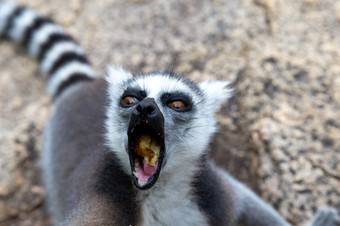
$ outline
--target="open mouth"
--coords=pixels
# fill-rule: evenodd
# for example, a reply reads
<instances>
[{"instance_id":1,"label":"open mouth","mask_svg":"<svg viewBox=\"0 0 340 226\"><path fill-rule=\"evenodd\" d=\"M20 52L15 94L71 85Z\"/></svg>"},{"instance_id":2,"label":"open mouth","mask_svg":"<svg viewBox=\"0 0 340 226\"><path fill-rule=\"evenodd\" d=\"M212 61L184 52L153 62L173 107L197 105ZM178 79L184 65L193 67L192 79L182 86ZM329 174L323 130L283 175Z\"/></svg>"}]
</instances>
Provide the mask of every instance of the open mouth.
<instances>
[{"instance_id":1,"label":"open mouth","mask_svg":"<svg viewBox=\"0 0 340 226\"><path fill-rule=\"evenodd\" d=\"M164 136L163 132L157 132L151 125L145 122L133 127L129 129L128 136L128 149L130 160L133 181L136 187L140 189L149 189L154 185L158 178L162 165L164 157L165 149L164 140Z\"/></svg>"}]
</instances>

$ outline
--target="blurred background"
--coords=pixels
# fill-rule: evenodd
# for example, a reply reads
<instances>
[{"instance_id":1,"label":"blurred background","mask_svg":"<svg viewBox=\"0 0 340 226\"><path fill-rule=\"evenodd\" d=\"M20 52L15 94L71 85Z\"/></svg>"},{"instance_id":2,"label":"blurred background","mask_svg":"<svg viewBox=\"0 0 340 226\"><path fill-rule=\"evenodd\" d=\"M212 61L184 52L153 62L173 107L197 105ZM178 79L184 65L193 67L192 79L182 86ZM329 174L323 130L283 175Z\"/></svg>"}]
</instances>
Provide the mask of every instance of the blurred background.
<instances>
[{"instance_id":1,"label":"blurred background","mask_svg":"<svg viewBox=\"0 0 340 226\"><path fill-rule=\"evenodd\" d=\"M50 16L64 27L86 50L95 69L104 76L106 64L120 65L136 73L171 69L197 81L208 79L230 80L234 83L235 93L219 114L220 130L211 145L211 157L254 190L264 199L269 202L294 225L300 225L310 219L318 206L334 206L340 211L340 11L340 1L336 0L127 0L68 0L49 1L37 0L18 0L17 2L33 8L45 15ZM51 102L48 96L36 61L28 56L24 48L2 38L0 44L0 226L50 225L44 200L45 192L40 178L39 159L41 147L41 134L51 108Z\"/></svg>"}]
</instances>

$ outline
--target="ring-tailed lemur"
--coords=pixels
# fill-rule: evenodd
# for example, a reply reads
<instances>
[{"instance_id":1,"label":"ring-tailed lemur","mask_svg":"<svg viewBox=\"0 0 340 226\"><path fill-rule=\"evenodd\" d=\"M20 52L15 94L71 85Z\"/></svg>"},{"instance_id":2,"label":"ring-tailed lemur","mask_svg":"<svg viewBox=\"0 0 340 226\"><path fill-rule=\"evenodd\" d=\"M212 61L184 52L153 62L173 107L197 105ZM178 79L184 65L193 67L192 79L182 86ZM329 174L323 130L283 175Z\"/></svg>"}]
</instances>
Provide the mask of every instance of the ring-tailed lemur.
<instances>
[{"instance_id":1,"label":"ring-tailed lemur","mask_svg":"<svg viewBox=\"0 0 340 226\"><path fill-rule=\"evenodd\" d=\"M231 91L228 82L218 81L209 81L197 83L173 73L166 73L157 72L135 76L119 68L108 68L106 79L98 78L89 63L82 48L57 25L48 18L41 16L34 11L6 1L0 3L0 33L27 47L30 54L40 61L42 74L47 75L49 91L54 98L54 108L44 132L43 159L43 170L50 210L56 224L67 225L231 225L242 219L250 225L290 225L271 206L263 201L251 191L207 158L207 147L211 137L216 131L216 119L214 115L222 103L230 97ZM310 226L334 226L338 216L335 209L320 209Z\"/></svg>"}]
</instances>

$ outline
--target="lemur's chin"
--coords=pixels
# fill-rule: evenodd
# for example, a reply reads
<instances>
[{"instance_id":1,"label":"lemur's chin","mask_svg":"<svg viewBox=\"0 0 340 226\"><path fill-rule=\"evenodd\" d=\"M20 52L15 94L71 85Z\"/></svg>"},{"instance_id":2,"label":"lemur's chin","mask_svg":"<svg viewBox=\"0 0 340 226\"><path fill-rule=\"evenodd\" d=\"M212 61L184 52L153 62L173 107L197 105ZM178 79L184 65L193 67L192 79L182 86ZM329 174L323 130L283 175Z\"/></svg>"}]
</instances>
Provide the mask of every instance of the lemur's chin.
<instances>
[{"instance_id":1,"label":"lemur's chin","mask_svg":"<svg viewBox=\"0 0 340 226\"><path fill-rule=\"evenodd\" d=\"M128 152L130 160L132 179L135 186L139 189L143 190L151 188L156 182L159 176L162 166L165 153L164 135L163 128L159 131L160 128L152 126L149 122L146 121L129 128L128 137Z\"/></svg>"}]
</instances>

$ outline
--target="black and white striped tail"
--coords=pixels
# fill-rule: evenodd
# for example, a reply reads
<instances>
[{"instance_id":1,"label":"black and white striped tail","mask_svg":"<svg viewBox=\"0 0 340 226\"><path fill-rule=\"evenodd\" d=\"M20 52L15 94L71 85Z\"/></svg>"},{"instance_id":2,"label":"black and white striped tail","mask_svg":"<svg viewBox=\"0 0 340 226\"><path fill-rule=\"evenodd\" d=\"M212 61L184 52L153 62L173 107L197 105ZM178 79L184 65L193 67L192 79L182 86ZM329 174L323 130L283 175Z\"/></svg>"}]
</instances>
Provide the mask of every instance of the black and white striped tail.
<instances>
[{"instance_id":1,"label":"black and white striped tail","mask_svg":"<svg viewBox=\"0 0 340 226\"><path fill-rule=\"evenodd\" d=\"M0 1L0 36L5 35L17 42L22 44L27 47L29 54L35 57L39 60L42 73L48 77L48 91L55 97L66 87L80 80L90 80L97 76L87 59L84 50L67 34L63 31L62 27L56 24L49 18L41 16L34 10L19 6L12 2L6 1Z\"/></svg>"}]
</instances>

